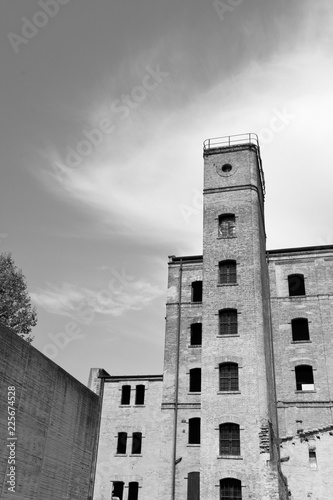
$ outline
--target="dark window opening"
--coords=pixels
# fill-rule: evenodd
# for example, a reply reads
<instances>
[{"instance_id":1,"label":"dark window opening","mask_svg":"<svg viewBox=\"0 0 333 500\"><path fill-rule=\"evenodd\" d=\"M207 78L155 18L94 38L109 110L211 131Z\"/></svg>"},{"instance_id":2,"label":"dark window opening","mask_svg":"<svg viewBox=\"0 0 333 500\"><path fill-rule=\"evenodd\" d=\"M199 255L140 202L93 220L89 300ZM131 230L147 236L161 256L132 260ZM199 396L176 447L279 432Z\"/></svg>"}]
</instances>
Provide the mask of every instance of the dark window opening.
<instances>
[{"instance_id":1,"label":"dark window opening","mask_svg":"<svg viewBox=\"0 0 333 500\"><path fill-rule=\"evenodd\" d=\"M314 384L313 371L312 366L308 365L301 365L295 367L296 383L296 389L300 391L313 390L314 390Z\"/></svg>"},{"instance_id":2,"label":"dark window opening","mask_svg":"<svg viewBox=\"0 0 333 500\"><path fill-rule=\"evenodd\" d=\"M304 276L303 274L294 274L288 276L289 297L290 296L301 296L305 295L305 291Z\"/></svg>"},{"instance_id":3,"label":"dark window opening","mask_svg":"<svg viewBox=\"0 0 333 500\"><path fill-rule=\"evenodd\" d=\"M221 215L219 216L218 225L218 235L223 238L229 238L235 236L235 215L231 214L224 214L226 215Z\"/></svg>"},{"instance_id":4,"label":"dark window opening","mask_svg":"<svg viewBox=\"0 0 333 500\"><path fill-rule=\"evenodd\" d=\"M195 323L191 325L191 345L202 345L202 323Z\"/></svg>"},{"instance_id":5,"label":"dark window opening","mask_svg":"<svg viewBox=\"0 0 333 500\"><path fill-rule=\"evenodd\" d=\"M235 363L224 363L219 365L219 391L239 391L238 370L238 365Z\"/></svg>"},{"instance_id":6,"label":"dark window opening","mask_svg":"<svg viewBox=\"0 0 333 500\"><path fill-rule=\"evenodd\" d=\"M220 480L220 500L242 500L241 481L231 478L225 478L227 479Z\"/></svg>"},{"instance_id":7,"label":"dark window opening","mask_svg":"<svg viewBox=\"0 0 333 500\"><path fill-rule=\"evenodd\" d=\"M222 335L230 335L237 334L238 330L237 321L237 310L233 309L224 309L219 311L219 334Z\"/></svg>"},{"instance_id":8,"label":"dark window opening","mask_svg":"<svg viewBox=\"0 0 333 500\"><path fill-rule=\"evenodd\" d=\"M134 432L132 436L132 454L141 454L142 446L142 433L140 432Z\"/></svg>"},{"instance_id":9,"label":"dark window opening","mask_svg":"<svg viewBox=\"0 0 333 500\"><path fill-rule=\"evenodd\" d=\"M138 500L139 483L137 482L131 482L129 483L128 492L128 500Z\"/></svg>"},{"instance_id":10,"label":"dark window opening","mask_svg":"<svg viewBox=\"0 0 333 500\"><path fill-rule=\"evenodd\" d=\"M188 475L187 496L187 500L200 500L200 473L198 472L189 472Z\"/></svg>"},{"instance_id":11,"label":"dark window opening","mask_svg":"<svg viewBox=\"0 0 333 500\"><path fill-rule=\"evenodd\" d=\"M190 384L189 391L192 392L201 392L201 370L200 368L190 369Z\"/></svg>"},{"instance_id":12,"label":"dark window opening","mask_svg":"<svg viewBox=\"0 0 333 500\"><path fill-rule=\"evenodd\" d=\"M309 340L309 334L308 319L304 318L296 318L291 321L292 331L292 337L293 341L296 341Z\"/></svg>"},{"instance_id":13,"label":"dark window opening","mask_svg":"<svg viewBox=\"0 0 333 500\"><path fill-rule=\"evenodd\" d=\"M116 454L126 454L127 437L127 433L123 432L119 432L121 433L118 433L117 450Z\"/></svg>"},{"instance_id":14,"label":"dark window opening","mask_svg":"<svg viewBox=\"0 0 333 500\"><path fill-rule=\"evenodd\" d=\"M202 281L194 281L196 282L192 282L192 302L202 302Z\"/></svg>"},{"instance_id":15,"label":"dark window opening","mask_svg":"<svg viewBox=\"0 0 333 500\"><path fill-rule=\"evenodd\" d=\"M189 419L189 434L188 443L191 444L200 444L200 431L201 433L200 426L200 418L193 418Z\"/></svg>"},{"instance_id":16,"label":"dark window opening","mask_svg":"<svg viewBox=\"0 0 333 500\"><path fill-rule=\"evenodd\" d=\"M122 387L121 404L124 405L129 405L130 403L131 390L131 386L127 385L125 385L123 386Z\"/></svg>"},{"instance_id":17,"label":"dark window opening","mask_svg":"<svg viewBox=\"0 0 333 500\"><path fill-rule=\"evenodd\" d=\"M220 448L220 455L240 455L240 433L238 424L230 423L226 423L219 426Z\"/></svg>"},{"instance_id":18,"label":"dark window opening","mask_svg":"<svg viewBox=\"0 0 333 500\"><path fill-rule=\"evenodd\" d=\"M124 486L124 482L119 481L115 481L113 482L113 486L112 497L115 497L120 499L118 500L123 500L123 494Z\"/></svg>"},{"instance_id":19,"label":"dark window opening","mask_svg":"<svg viewBox=\"0 0 333 500\"><path fill-rule=\"evenodd\" d=\"M233 284L237 283L236 262L237 261L231 260L226 260L224 261L220 261L219 264L219 284Z\"/></svg>"},{"instance_id":20,"label":"dark window opening","mask_svg":"<svg viewBox=\"0 0 333 500\"><path fill-rule=\"evenodd\" d=\"M143 385L137 385L136 388L135 404L138 405L142 405L144 404L145 392L145 386Z\"/></svg>"}]
</instances>

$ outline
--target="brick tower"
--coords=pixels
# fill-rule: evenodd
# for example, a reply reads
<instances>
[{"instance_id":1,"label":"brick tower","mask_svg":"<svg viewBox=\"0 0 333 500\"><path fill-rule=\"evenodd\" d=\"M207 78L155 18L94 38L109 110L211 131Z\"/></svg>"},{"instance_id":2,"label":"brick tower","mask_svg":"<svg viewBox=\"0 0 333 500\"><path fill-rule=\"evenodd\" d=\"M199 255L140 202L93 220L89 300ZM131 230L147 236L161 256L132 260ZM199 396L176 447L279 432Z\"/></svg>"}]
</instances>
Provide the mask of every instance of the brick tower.
<instances>
[{"instance_id":1,"label":"brick tower","mask_svg":"<svg viewBox=\"0 0 333 500\"><path fill-rule=\"evenodd\" d=\"M164 500L218 500L223 499L283 500L287 498L285 481L280 471L272 343L268 269L266 259L266 242L264 218L264 180L257 137L253 134L209 140L204 142L204 201L203 256L170 257L167 308L162 412L161 463L165 464L160 477L160 497Z\"/></svg>"}]
</instances>

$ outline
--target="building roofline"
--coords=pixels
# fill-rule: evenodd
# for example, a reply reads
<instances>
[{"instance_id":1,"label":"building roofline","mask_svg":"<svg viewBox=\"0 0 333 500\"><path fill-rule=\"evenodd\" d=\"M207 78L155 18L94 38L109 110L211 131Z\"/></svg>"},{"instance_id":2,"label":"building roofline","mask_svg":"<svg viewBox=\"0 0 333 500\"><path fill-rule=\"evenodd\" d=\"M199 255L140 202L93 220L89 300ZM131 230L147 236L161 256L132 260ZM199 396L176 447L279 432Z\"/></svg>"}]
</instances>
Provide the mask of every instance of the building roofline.
<instances>
[{"instance_id":1,"label":"building roofline","mask_svg":"<svg viewBox=\"0 0 333 500\"><path fill-rule=\"evenodd\" d=\"M271 250L267 250L267 254L270 255L286 253L292 253L309 252L313 252L325 250L329 250L333 251L333 245L322 245L318 246L300 247L293 248L275 249Z\"/></svg>"},{"instance_id":2,"label":"building roofline","mask_svg":"<svg viewBox=\"0 0 333 500\"><path fill-rule=\"evenodd\" d=\"M157 374L159 375L115 375L103 374L99 374L99 378L102 378L106 380L114 380L112 381L121 380L163 380L163 375Z\"/></svg>"},{"instance_id":3,"label":"building roofline","mask_svg":"<svg viewBox=\"0 0 333 500\"><path fill-rule=\"evenodd\" d=\"M185 256L179 256L171 255L173 256L169 256L169 264L175 263L186 262L202 262L203 259L203 255Z\"/></svg>"}]
</instances>

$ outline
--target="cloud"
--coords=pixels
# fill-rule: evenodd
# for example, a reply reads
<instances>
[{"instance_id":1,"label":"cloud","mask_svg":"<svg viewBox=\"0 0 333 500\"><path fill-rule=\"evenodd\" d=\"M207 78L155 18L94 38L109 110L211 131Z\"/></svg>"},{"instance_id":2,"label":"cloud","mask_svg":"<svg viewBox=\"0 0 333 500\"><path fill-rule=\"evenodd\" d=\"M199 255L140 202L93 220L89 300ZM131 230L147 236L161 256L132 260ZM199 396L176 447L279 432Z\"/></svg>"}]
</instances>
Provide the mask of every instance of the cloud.
<instances>
[{"instance_id":1,"label":"cloud","mask_svg":"<svg viewBox=\"0 0 333 500\"><path fill-rule=\"evenodd\" d=\"M67 283L60 286L48 284L48 288L34 290L31 294L32 301L38 306L50 313L72 317L84 323L89 322L88 318L94 318L96 314L102 314L116 317L122 315L126 312L132 310L140 310L147 306L156 298L164 293L159 287L141 279L126 284L118 283L111 279L108 284L104 288L97 291Z\"/></svg>"}]
</instances>

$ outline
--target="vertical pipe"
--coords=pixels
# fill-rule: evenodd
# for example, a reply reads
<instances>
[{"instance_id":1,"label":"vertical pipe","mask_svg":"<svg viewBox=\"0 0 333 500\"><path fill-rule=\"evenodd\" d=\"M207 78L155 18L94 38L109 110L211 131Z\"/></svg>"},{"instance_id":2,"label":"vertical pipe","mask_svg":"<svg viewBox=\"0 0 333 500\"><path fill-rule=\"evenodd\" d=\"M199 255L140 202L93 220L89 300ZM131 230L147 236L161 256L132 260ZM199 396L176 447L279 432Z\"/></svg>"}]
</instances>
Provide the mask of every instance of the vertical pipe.
<instances>
[{"instance_id":1,"label":"vertical pipe","mask_svg":"<svg viewBox=\"0 0 333 500\"><path fill-rule=\"evenodd\" d=\"M181 316L182 280L182 260L180 260L179 279L178 307L178 317L177 340L176 363L175 397L174 422L173 450L173 466L172 489L172 500L175 500L176 478L176 463L177 441L177 429L178 407L178 402L179 380L179 369L180 347Z\"/></svg>"}]
</instances>

